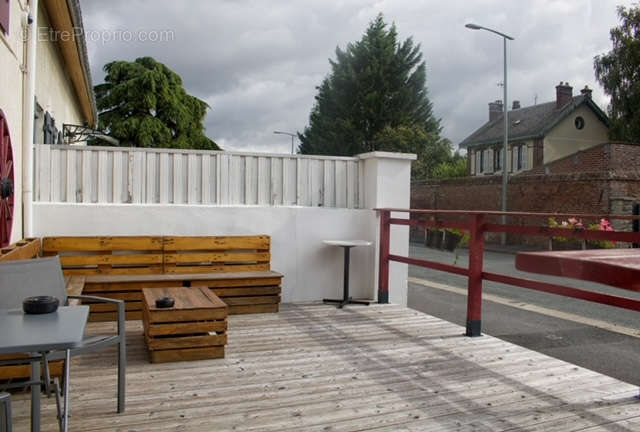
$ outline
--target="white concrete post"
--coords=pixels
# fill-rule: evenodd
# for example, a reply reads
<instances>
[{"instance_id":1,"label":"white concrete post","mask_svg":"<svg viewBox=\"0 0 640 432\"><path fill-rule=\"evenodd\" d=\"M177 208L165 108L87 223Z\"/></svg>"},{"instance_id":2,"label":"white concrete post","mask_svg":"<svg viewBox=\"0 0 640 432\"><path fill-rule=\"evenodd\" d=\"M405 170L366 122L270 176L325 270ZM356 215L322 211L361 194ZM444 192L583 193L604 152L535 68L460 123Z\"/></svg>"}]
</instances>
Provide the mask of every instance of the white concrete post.
<instances>
[{"instance_id":1,"label":"white concrete post","mask_svg":"<svg viewBox=\"0 0 640 432\"><path fill-rule=\"evenodd\" d=\"M379 152L371 152L358 155L361 165L363 185L362 192L363 208L369 209L382 208L409 208L410 202L411 163L418 157L414 154ZM391 262L390 266L389 287L389 302L405 306L407 305L407 286L408 268L406 264ZM405 226L391 226L390 250L392 254L407 256L409 251L409 229ZM375 270L373 292L377 297L379 244L379 215L376 219L376 233ZM407 213L392 213L392 217L409 218Z\"/></svg>"}]
</instances>

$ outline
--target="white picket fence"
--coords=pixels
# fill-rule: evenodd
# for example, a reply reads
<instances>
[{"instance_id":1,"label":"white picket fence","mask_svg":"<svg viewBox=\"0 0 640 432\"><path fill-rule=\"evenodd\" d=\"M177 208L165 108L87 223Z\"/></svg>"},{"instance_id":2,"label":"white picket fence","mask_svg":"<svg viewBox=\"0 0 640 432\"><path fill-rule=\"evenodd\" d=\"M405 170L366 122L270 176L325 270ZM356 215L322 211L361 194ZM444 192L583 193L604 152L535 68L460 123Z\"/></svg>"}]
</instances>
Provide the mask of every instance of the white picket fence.
<instances>
[{"instance_id":1,"label":"white picket fence","mask_svg":"<svg viewBox=\"0 0 640 432\"><path fill-rule=\"evenodd\" d=\"M274 206L285 205L362 208L362 171L357 158L185 150L45 145L35 145L35 201L46 202L89 203L175 204L230 205L259 205Z\"/></svg>"}]
</instances>

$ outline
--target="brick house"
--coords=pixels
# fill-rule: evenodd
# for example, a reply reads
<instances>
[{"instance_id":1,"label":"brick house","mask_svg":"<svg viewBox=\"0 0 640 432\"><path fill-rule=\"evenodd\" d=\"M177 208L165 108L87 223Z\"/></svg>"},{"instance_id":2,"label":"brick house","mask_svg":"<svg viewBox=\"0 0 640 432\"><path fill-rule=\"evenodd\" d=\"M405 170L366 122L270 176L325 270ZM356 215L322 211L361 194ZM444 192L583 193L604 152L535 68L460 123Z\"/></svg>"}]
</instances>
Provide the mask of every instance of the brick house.
<instances>
[{"instance_id":1,"label":"brick house","mask_svg":"<svg viewBox=\"0 0 640 432\"><path fill-rule=\"evenodd\" d=\"M507 168L512 174L531 170L578 152L607 142L609 121L605 113L592 101L590 89L585 86L580 95L573 96L571 85L561 82L556 88L556 100L523 108L518 101L514 101L512 109L508 114L509 126ZM502 101L489 103L489 121L483 125L460 143L460 148L466 148L470 176L479 176L500 174L504 165L503 150L504 122Z\"/></svg>"}]
</instances>

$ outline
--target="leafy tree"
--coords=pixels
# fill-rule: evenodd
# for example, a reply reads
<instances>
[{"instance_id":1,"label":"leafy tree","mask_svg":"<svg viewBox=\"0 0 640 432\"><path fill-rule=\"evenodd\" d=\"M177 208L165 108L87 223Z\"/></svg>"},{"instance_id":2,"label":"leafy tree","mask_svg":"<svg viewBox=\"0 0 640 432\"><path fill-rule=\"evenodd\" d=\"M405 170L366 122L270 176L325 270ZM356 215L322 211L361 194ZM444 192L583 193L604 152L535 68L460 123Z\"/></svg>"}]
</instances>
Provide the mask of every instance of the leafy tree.
<instances>
[{"instance_id":1,"label":"leafy tree","mask_svg":"<svg viewBox=\"0 0 640 432\"><path fill-rule=\"evenodd\" d=\"M441 163L433 169L433 177L441 179L448 178L460 177L464 177L468 176L468 167L467 158L462 156L456 152L453 157L449 160Z\"/></svg>"},{"instance_id":2,"label":"leafy tree","mask_svg":"<svg viewBox=\"0 0 640 432\"><path fill-rule=\"evenodd\" d=\"M450 149L449 141L440 139L440 121L433 116L432 105L427 96L426 79L426 66L418 45L414 45L412 38L399 42L395 25L387 26L381 13L369 26L360 41L348 44L345 50L336 49L336 60L330 60L331 72L317 88L316 102L311 112L309 124L299 136L300 143L299 152L309 154L350 155L375 150L414 151L425 164L435 166L440 160L433 163L424 160L423 153L433 152L437 153L445 147ZM433 168L415 169L414 174L424 171L428 172Z\"/></svg>"},{"instance_id":3,"label":"leafy tree","mask_svg":"<svg viewBox=\"0 0 640 432\"><path fill-rule=\"evenodd\" d=\"M105 83L95 86L95 91L99 116L99 128L120 141L121 146L140 147L211 149L220 150L215 142L205 136L203 122L208 106L205 102L189 94L184 90L180 76L161 63L150 57L142 57L132 62L116 61L107 64L103 67L106 73Z\"/></svg>"},{"instance_id":4,"label":"leafy tree","mask_svg":"<svg viewBox=\"0 0 640 432\"><path fill-rule=\"evenodd\" d=\"M610 30L610 36L613 46L612 50L605 54L596 57L594 62L595 76L611 99L609 113L611 120L610 134L612 139L616 139L640 142L640 7L636 6L628 9L620 5L618 9L618 15L621 20L621 25Z\"/></svg>"},{"instance_id":5,"label":"leafy tree","mask_svg":"<svg viewBox=\"0 0 640 432\"><path fill-rule=\"evenodd\" d=\"M424 127L418 126L409 126L402 125L395 127L387 126L374 137L373 142L373 146L376 150L401 152L406 153L416 153L419 157L412 165L412 177L420 179L433 177L435 168L442 163L448 162L451 158L451 144L449 140L439 138L436 132L428 132Z\"/></svg>"}]
</instances>

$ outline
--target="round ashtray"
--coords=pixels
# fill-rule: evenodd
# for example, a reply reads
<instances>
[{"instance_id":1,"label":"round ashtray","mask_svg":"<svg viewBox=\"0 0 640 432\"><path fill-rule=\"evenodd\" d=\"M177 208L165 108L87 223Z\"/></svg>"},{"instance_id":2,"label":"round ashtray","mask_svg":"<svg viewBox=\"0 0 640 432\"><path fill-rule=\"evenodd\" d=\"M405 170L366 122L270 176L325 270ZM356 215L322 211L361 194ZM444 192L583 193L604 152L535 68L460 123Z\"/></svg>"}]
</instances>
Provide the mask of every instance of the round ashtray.
<instances>
[{"instance_id":1,"label":"round ashtray","mask_svg":"<svg viewBox=\"0 0 640 432\"><path fill-rule=\"evenodd\" d=\"M58 298L50 296L36 296L34 297L29 297L23 300L23 309L24 313L29 314L46 314L51 313L56 311L59 305L59 301Z\"/></svg>"},{"instance_id":2,"label":"round ashtray","mask_svg":"<svg viewBox=\"0 0 640 432\"><path fill-rule=\"evenodd\" d=\"M155 303L157 308L170 308L174 306L175 302L174 298L168 297L163 297L158 299L157 299Z\"/></svg>"}]
</instances>

